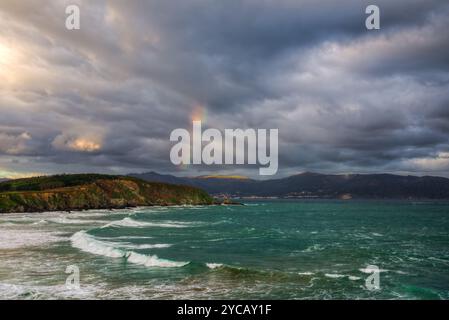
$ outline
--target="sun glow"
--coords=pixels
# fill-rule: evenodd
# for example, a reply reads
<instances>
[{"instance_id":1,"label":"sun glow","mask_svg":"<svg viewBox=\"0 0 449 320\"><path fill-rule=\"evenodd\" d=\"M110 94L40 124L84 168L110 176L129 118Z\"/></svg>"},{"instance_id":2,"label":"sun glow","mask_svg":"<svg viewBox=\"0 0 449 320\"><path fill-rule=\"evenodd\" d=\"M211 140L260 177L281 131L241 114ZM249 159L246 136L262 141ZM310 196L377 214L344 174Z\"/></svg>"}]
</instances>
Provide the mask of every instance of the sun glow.
<instances>
[{"instance_id":1,"label":"sun glow","mask_svg":"<svg viewBox=\"0 0 449 320\"><path fill-rule=\"evenodd\" d=\"M19 73L18 69L19 55L18 51L13 47L7 44L0 38L0 81L3 86L10 85L14 84L17 80L17 77Z\"/></svg>"},{"instance_id":2,"label":"sun glow","mask_svg":"<svg viewBox=\"0 0 449 320\"><path fill-rule=\"evenodd\" d=\"M82 138L78 138L70 143L69 146L72 149L77 151L90 152L99 151L97 150L101 149L101 145L99 143Z\"/></svg>"},{"instance_id":3,"label":"sun glow","mask_svg":"<svg viewBox=\"0 0 449 320\"><path fill-rule=\"evenodd\" d=\"M11 48L4 44L0 42L0 65L7 65L13 62L14 60L14 52Z\"/></svg>"},{"instance_id":4,"label":"sun glow","mask_svg":"<svg viewBox=\"0 0 449 320\"><path fill-rule=\"evenodd\" d=\"M12 179L16 179L33 177L40 176L44 175L44 173L36 172L19 172L11 171L6 169L2 169L2 167L0 167L0 178Z\"/></svg>"},{"instance_id":5,"label":"sun glow","mask_svg":"<svg viewBox=\"0 0 449 320\"><path fill-rule=\"evenodd\" d=\"M206 112L205 108L201 105L195 105L191 113L191 120L194 121L201 121L205 122L206 118Z\"/></svg>"}]
</instances>

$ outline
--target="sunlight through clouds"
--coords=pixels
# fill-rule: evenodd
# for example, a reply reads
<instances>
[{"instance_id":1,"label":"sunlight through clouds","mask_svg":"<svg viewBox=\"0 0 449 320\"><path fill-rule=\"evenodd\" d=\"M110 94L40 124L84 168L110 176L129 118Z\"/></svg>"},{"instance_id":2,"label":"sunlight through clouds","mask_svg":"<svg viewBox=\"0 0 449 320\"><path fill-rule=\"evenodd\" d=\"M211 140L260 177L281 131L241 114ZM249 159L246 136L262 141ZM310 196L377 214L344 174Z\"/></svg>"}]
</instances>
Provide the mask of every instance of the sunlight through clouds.
<instances>
[{"instance_id":1,"label":"sunlight through clouds","mask_svg":"<svg viewBox=\"0 0 449 320\"><path fill-rule=\"evenodd\" d=\"M448 3L443 1L378 0L376 4L382 8L382 29L369 33L364 26L364 7L349 0L329 0L317 9L315 0L301 0L224 2L218 11L210 1L74 1L81 9L81 30L65 29L65 7L70 1L48 0L45 7L37 0L22 1L0 1L0 157L16 156L25 161L13 164L1 163L6 170L21 172L39 171L69 172L76 167L78 171L116 172L117 168L123 173L151 170L168 173L180 169L187 175L228 174L226 167L217 172L206 166L175 168L169 158L169 135L174 128L189 128L193 119L202 120L205 128L279 128L279 175L288 175L299 171L348 172L403 172L421 174L425 168L439 175L448 175L445 161L433 156L449 152L449 115L447 111L449 100L449 42L447 30ZM258 170L244 167L241 174L254 176ZM20 137L25 131L32 139Z\"/></svg>"}]
</instances>

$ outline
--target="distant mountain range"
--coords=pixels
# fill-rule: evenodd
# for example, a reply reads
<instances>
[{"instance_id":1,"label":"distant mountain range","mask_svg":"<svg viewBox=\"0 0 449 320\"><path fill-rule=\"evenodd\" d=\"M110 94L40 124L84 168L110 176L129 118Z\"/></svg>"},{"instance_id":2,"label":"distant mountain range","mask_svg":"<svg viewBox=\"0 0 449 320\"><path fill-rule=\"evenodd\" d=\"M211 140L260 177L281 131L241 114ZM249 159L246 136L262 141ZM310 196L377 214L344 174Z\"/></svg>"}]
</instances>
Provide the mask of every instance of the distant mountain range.
<instances>
[{"instance_id":1,"label":"distant mountain range","mask_svg":"<svg viewBox=\"0 0 449 320\"><path fill-rule=\"evenodd\" d=\"M353 198L366 199L449 199L449 179L441 177L423 176L425 177L395 175L391 174L362 174L332 175L307 172L280 179L264 180L256 180L238 176L211 176L189 177L179 177L171 175L164 175L153 172L138 174L129 175L148 181L187 185L202 188L214 196L231 197L267 197L290 198L318 198L349 199Z\"/></svg>"}]
</instances>

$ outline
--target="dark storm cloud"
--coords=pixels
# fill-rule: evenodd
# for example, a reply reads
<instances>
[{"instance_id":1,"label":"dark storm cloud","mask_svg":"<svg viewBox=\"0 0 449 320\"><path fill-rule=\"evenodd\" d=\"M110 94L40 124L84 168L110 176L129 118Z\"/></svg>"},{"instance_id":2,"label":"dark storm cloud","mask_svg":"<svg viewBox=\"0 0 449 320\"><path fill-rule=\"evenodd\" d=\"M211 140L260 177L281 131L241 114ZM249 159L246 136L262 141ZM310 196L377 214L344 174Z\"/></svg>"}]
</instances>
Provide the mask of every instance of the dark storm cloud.
<instances>
[{"instance_id":1,"label":"dark storm cloud","mask_svg":"<svg viewBox=\"0 0 449 320\"><path fill-rule=\"evenodd\" d=\"M381 9L381 31L367 31L364 26L365 8L371 1L334 0L317 3L311 0L241 1L48 1L44 7L38 0L8 1L0 2L0 79L3 83L0 87L0 173L75 171L129 172L150 169L169 172L177 169L169 161L169 133L176 128L190 128L193 114L201 114L205 126L221 128L280 128L280 169L283 175L297 170L344 171L385 171L447 174L449 145L449 41L447 27L448 1L375 1ZM81 9L81 31L67 31L64 27L65 5L77 3ZM198 167L184 173L188 174L200 170L215 170L209 167ZM246 168L219 167L224 173ZM256 171L247 169L247 175Z\"/></svg>"},{"instance_id":2,"label":"dark storm cloud","mask_svg":"<svg viewBox=\"0 0 449 320\"><path fill-rule=\"evenodd\" d=\"M207 1L181 1L175 4L165 1L136 1L132 5L117 0L113 5L131 23L132 34L147 30L157 34L161 42L154 47L150 46L149 50L158 54L143 58L144 64L138 68L145 75L156 78L167 86L205 104L215 112L226 111L232 108L241 108L252 101L258 101L269 98L279 98L280 93L272 89L268 80L272 74L271 65L281 60L283 55L293 51L298 58L312 47L327 41L350 41L367 34L364 24L364 10L369 3L361 1L327 1L323 4L317 5L315 1L227 1L223 3ZM421 24L433 14L438 13L443 5L442 1L400 1L393 4L389 1L384 1L379 3L385 13L385 31Z\"/></svg>"}]
</instances>

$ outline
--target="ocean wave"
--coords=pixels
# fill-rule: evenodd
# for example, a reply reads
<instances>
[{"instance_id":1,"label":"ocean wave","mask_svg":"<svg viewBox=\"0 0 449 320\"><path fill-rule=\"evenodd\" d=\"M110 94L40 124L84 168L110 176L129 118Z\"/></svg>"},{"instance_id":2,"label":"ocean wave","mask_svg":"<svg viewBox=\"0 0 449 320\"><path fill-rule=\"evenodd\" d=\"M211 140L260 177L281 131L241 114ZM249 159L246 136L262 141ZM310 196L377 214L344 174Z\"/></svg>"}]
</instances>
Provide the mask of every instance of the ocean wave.
<instances>
[{"instance_id":1,"label":"ocean wave","mask_svg":"<svg viewBox=\"0 0 449 320\"><path fill-rule=\"evenodd\" d=\"M152 222L138 221L128 217L121 220L115 221L114 221L103 226L102 228L111 227L133 227L137 228L150 227L156 227L177 228L185 228L189 226L189 224L184 222L174 222L170 221L156 222Z\"/></svg>"},{"instance_id":2,"label":"ocean wave","mask_svg":"<svg viewBox=\"0 0 449 320\"><path fill-rule=\"evenodd\" d=\"M233 238L216 238L212 239L209 239L204 241L211 242L217 242L221 241L234 240Z\"/></svg>"},{"instance_id":3,"label":"ocean wave","mask_svg":"<svg viewBox=\"0 0 449 320\"><path fill-rule=\"evenodd\" d=\"M214 272L218 272L233 276L234 277L242 277L248 280L248 277L255 278L281 278L289 276L289 274L283 271L263 270L250 267L237 266L219 263L205 263L205 266Z\"/></svg>"},{"instance_id":4,"label":"ocean wave","mask_svg":"<svg viewBox=\"0 0 449 320\"><path fill-rule=\"evenodd\" d=\"M23 217L25 218L17 218L1 219L0 222L0 226L18 226L22 225L33 224L37 221L41 220L42 222L42 219L37 220L36 218L27 218Z\"/></svg>"},{"instance_id":5,"label":"ocean wave","mask_svg":"<svg viewBox=\"0 0 449 320\"><path fill-rule=\"evenodd\" d=\"M158 258L156 255L144 255L130 251L128 252L127 253L127 261L128 261L135 264L143 265L147 267L165 267L169 268L178 267L182 267L190 263L191 262L180 262L163 259Z\"/></svg>"},{"instance_id":6,"label":"ocean wave","mask_svg":"<svg viewBox=\"0 0 449 320\"><path fill-rule=\"evenodd\" d=\"M14 300L19 299L35 300L40 299L56 299L54 298L63 299L91 299L96 298L94 294L97 288L95 286L87 285L83 285L82 288L76 289L69 289L64 285L58 285L54 286L46 285L18 284L6 283L0 283L0 299Z\"/></svg>"},{"instance_id":7,"label":"ocean wave","mask_svg":"<svg viewBox=\"0 0 449 320\"><path fill-rule=\"evenodd\" d=\"M307 252L321 251L325 249L323 246L317 244L313 244L315 245L310 246L307 248L301 251L302 252L308 253Z\"/></svg>"},{"instance_id":8,"label":"ocean wave","mask_svg":"<svg viewBox=\"0 0 449 320\"><path fill-rule=\"evenodd\" d=\"M5 217L0 217L0 225L5 225L7 222L11 225L30 225L28 224L36 225L49 223L64 224L78 224L107 223L107 220L95 220L91 218L94 217L105 216L105 214L98 214L82 212L76 214L72 213L56 212L45 212L31 215L29 214L9 214Z\"/></svg>"},{"instance_id":9,"label":"ocean wave","mask_svg":"<svg viewBox=\"0 0 449 320\"><path fill-rule=\"evenodd\" d=\"M314 275L314 272L298 272L298 275L303 275L307 276Z\"/></svg>"},{"instance_id":10,"label":"ocean wave","mask_svg":"<svg viewBox=\"0 0 449 320\"><path fill-rule=\"evenodd\" d=\"M0 225L0 227L13 227L20 226L21 224L10 222L1 222Z\"/></svg>"},{"instance_id":11,"label":"ocean wave","mask_svg":"<svg viewBox=\"0 0 449 320\"><path fill-rule=\"evenodd\" d=\"M47 232L34 230L24 229L0 229L0 249L15 249L25 247L38 246L43 245L49 243L57 242L66 240L58 233L54 232Z\"/></svg>"},{"instance_id":12,"label":"ocean wave","mask_svg":"<svg viewBox=\"0 0 449 320\"><path fill-rule=\"evenodd\" d=\"M112 238L102 237L94 237L99 241L103 241L101 242L106 243L111 246L121 249L153 249L168 248L172 246L172 244L163 243L151 244L136 244L128 242L117 242L113 240L124 239L130 239L130 237L116 237ZM139 239L143 238L147 239L152 237L140 237Z\"/></svg>"},{"instance_id":13,"label":"ocean wave","mask_svg":"<svg viewBox=\"0 0 449 320\"><path fill-rule=\"evenodd\" d=\"M114 258L125 258L128 262L149 267L183 267L191 262L180 262L163 259L158 258L156 255L146 255L122 249L116 247L114 243L99 240L83 231L79 231L72 236L71 239L72 246L89 253Z\"/></svg>"},{"instance_id":14,"label":"ocean wave","mask_svg":"<svg viewBox=\"0 0 449 320\"><path fill-rule=\"evenodd\" d=\"M49 223L45 220L43 219L38 221L33 223L31 224L33 225L43 225Z\"/></svg>"},{"instance_id":15,"label":"ocean wave","mask_svg":"<svg viewBox=\"0 0 449 320\"><path fill-rule=\"evenodd\" d=\"M117 243L115 244L121 248L134 249L153 249L168 248L172 246L172 244L129 244L130 243L123 244Z\"/></svg>"},{"instance_id":16,"label":"ocean wave","mask_svg":"<svg viewBox=\"0 0 449 320\"><path fill-rule=\"evenodd\" d=\"M325 276L331 278L341 278L346 277L346 275L340 274L334 274L326 273Z\"/></svg>"},{"instance_id":17,"label":"ocean wave","mask_svg":"<svg viewBox=\"0 0 449 320\"><path fill-rule=\"evenodd\" d=\"M151 239L154 237L148 236L126 236L108 237L101 237L97 236L96 238L98 239L105 240L115 240L122 239L126 240L141 239Z\"/></svg>"},{"instance_id":18,"label":"ocean wave","mask_svg":"<svg viewBox=\"0 0 449 320\"><path fill-rule=\"evenodd\" d=\"M75 219L63 217L57 217L59 218L54 218L46 219L45 221L58 224L100 224L108 222L104 220L90 220L86 219L86 220L79 219Z\"/></svg>"}]
</instances>

